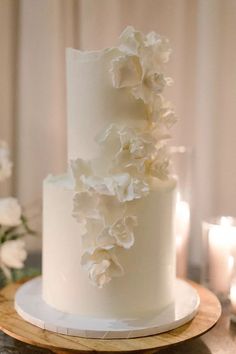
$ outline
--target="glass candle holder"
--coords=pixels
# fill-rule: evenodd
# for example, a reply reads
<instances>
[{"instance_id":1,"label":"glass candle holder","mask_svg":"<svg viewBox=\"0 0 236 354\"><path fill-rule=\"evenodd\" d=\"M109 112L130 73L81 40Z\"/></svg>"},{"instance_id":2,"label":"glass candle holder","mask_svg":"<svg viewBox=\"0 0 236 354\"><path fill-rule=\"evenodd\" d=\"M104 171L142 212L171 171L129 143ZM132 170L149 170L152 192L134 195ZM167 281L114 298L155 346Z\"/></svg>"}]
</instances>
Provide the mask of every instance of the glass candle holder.
<instances>
[{"instance_id":1,"label":"glass candle holder","mask_svg":"<svg viewBox=\"0 0 236 354\"><path fill-rule=\"evenodd\" d=\"M230 285L233 272L236 247L236 219L228 216L223 216L221 217L211 218L203 222L202 226L203 236L203 248L204 254L203 265L202 282L218 296L221 301L225 300L229 297Z\"/></svg>"},{"instance_id":2,"label":"glass candle holder","mask_svg":"<svg viewBox=\"0 0 236 354\"><path fill-rule=\"evenodd\" d=\"M187 277L188 255L189 238L190 228L190 210L191 188L192 157L192 149L182 146L178 146L176 147L172 147L171 150L173 166L174 173L178 176L178 187L176 207L175 229L176 245L176 273L177 277L185 278Z\"/></svg>"}]
</instances>

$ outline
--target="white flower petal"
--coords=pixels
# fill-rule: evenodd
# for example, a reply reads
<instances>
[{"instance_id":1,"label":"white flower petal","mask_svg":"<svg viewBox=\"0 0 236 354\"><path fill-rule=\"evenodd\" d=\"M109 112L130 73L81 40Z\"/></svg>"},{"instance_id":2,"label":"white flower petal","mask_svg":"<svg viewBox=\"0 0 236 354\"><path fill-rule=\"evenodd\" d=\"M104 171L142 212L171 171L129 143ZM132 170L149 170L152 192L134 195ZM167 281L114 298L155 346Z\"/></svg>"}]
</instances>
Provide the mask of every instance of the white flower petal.
<instances>
[{"instance_id":1,"label":"white flower petal","mask_svg":"<svg viewBox=\"0 0 236 354\"><path fill-rule=\"evenodd\" d=\"M7 226L17 226L21 224L21 218L22 210L17 199L10 197L8 198L4 198L0 199L0 225Z\"/></svg>"},{"instance_id":2,"label":"white flower petal","mask_svg":"<svg viewBox=\"0 0 236 354\"><path fill-rule=\"evenodd\" d=\"M97 237L96 242L98 247L101 248L108 250L113 248L115 246L116 242L115 238L109 233L109 231L110 227L108 226L109 227L105 227L102 231Z\"/></svg>"},{"instance_id":3,"label":"white flower petal","mask_svg":"<svg viewBox=\"0 0 236 354\"><path fill-rule=\"evenodd\" d=\"M101 199L102 213L104 217L104 221L106 225L110 225L112 224L122 217L123 217L126 212L128 206L124 203L119 202L119 201L116 197L110 196L112 197L106 196L101 196Z\"/></svg>"},{"instance_id":4,"label":"white flower petal","mask_svg":"<svg viewBox=\"0 0 236 354\"><path fill-rule=\"evenodd\" d=\"M137 224L137 218L134 216L127 216L122 219L118 220L115 224L110 227L109 232L112 237L115 238L117 245L126 248L124 249L128 249L133 246L134 242L134 236L133 229Z\"/></svg>"},{"instance_id":5,"label":"white flower petal","mask_svg":"<svg viewBox=\"0 0 236 354\"><path fill-rule=\"evenodd\" d=\"M105 259L100 262L100 263L92 265L89 271L89 277L93 284L97 286L98 288L102 288L105 284L110 282L111 280L111 278L108 270L111 264L112 263L108 260Z\"/></svg>"},{"instance_id":6,"label":"white flower petal","mask_svg":"<svg viewBox=\"0 0 236 354\"><path fill-rule=\"evenodd\" d=\"M73 177L75 182L75 187L77 191L83 190L83 183L81 179L81 177L86 176L93 174L91 163L90 161L86 161L82 159L78 159L74 160L71 160L70 164L72 172Z\"/></svg>"},{"instance_id":7,"label":"white flower petal","mask_svg":"<svg viewBox=\"0 0 236 354\"><path fill-rule=\"evenodd\" d=\"M133 178L128 188L127 196L126 197L126 201L130 201L141 198L148 195L149 193L149 188L148 184L144 181L134 178Z\"/></svg>"},{"instance_id":8,"label":"white flower petal","mask_svg":"<svg viewBox=\"0 0 236 354\"><path fill-rule=\"evenodd\" d=\"M104 225L103 220L97 219L87 219L86 226L86 231L82 236L82 244L84 251L91 253L98 247L97 238L98 233L102 232L103 228L104 230Z\"/></svg>"},{"instance_id":9,"label":"white flower petal","mask_svg":"<svg viewBox=\"0 0 236 354\"><path fill-rule=\"evenodd\" d=\"M131 92L135 99L140 99L147 105L151 101L153 93L143 82L141 84L133 88L132 88Z\"/></svg>"},{"instance_id":10,"label":"white flower petal","mask_svg":"<svg viewBox=\"0 0 236 354\"><path fill-rule=\"evenodd\" d=\"M144 78L144 83L149 90L150 88L150 91L156 94L160 94L164 89L167 84L167 81L165 77L162 73L159 73L155 72L155 73L148 75Z\"/></svg>"},{"instance_id":11,"label":"white flower petal","mask_svg":"<svg viewBox=\"0 0 236 354\"><path fill-rule=\"evenodd\" d=\"M115 194L112 181L112 177L103 177L105 178L94 176L83 176L82 175L81 180L83 183L83 184L88 191L94 191L99 194L104 195L110 196Z\"/></svg>"},{"instance_id":12,"label":"white flower petal","mask_svg":"<svg viewBox=\"0 0 236 354\"><path fill-rule=\"evenodd\" d=\"M97 135L95 139L98 144L102 144L108 142L106 141L111 140L113 141L117 136L117 132L119 128L118 127L116 124L110 124L106 130Z\"/></svg>"},{"instance_id":13,"label":"white flower petal","mask_svg":"<svg viewBox=\"0 0 236 354\"><path fill-rule=\"evenodd\" d=\"M164 180L168 179L169 175L170 156L165 146L159 149L155 159L153 161L150 167L150 174L155 177L159 178L160 180Z\"/></svg>"},{"instance_id":14,"label":"white flower petal","mask_svg":"<svg viewBox=\"0 0 236 354\"><path fill-rule=\"evenodd\" d=\"M137 85L141 82L142 76L142 68L140 64L139 59L137 56L131 55L127 55L125 56L121 56L113 60L111 64L111 69L110 69L112 76L113 87L118 88L131 87Z\"/></svg>"},{"instance_id":15,"label":"white flower petal","mask_svg":"<svg viewBox=\"0 0 236 354\"><path fill-rule=\"evenodd\" d=\"M24 267L24 262L27 256L27 253L25 249L25 243L23 240L17 239L19 240L13 240L7 241L1 245L0 250L0 260L3 265L10 268L20 269Z\"/></svg>"},{"instance_id":16,"label":"white flower petal","mask_svg":"<svg viewBox=\"0 0 236 354\"><path fill-rule=\"evenodd\" d=\"M89 277L91 281L94 285L98 287L102 287L112 279L112 277L117 277L123 275L124 271L113 251L105 250L101 248L97 249L92 253L85 252L82 257L81 262L82 267L89 272Z\"/></svg>"},{"instance_id":17,"label":"white flower petal","mask_svg":"<svg viewBox=\"0 0 236 354\"><path fill-rule=\"evenodd\" d=\"M126 53L131 54L138 54L140 47L144 45L144 37L142 33L138 31L134 30L135 29L131 26L127 26L120 36L120 50Z\"/></svg>"},{"instance_id":18,"label":"white flower petal","mask_svg":"<svg viewBox=\"0 0 236 354\"><path fill-rule=\"evenodd\" d=\"M151 120L157 123L159 131L162 127L168 130L176 123L177 119L176 115L172 106L169 102L164 100L164 99L161 95L157 95L153 100L148 107L149 116Z\"/></svg>"},{"instance_id":19,"label":"white flower petal","mask_svg":"<svg viewBox=\"0 0 236 354\"><path fill-rule=\"evenodd\" d=\"M86 191L84 192L79 192L74 195L73 202L73 210L72 214L76 219L79 223L85 223L85 218L97 219L101 218L101 214L99 208L98 209L99 203L99 198L96 194L92 194Z\"/></svg>"},{"instance_id":20,"label":"white flower petal","mask_svg":"<svg viewBox=\"0 0 236 354\"><path fill-rule=\"evenodd\" d=\"M146 57L146 65L151 68L153 67L155 68L168 62L172 51L170 47L169 40L166 38L155 33L155 32L151 32L147 34L145 41L145 45L144 49L148 55Z\"/></svg>"}]
</instances>

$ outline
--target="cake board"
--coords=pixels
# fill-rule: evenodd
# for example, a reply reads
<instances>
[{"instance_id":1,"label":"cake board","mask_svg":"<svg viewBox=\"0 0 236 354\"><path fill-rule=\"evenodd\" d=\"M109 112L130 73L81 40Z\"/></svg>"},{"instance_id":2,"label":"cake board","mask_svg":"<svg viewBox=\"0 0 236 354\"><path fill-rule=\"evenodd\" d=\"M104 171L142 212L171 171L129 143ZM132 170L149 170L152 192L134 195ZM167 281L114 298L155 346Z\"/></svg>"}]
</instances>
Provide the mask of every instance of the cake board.
<instances>
[{"instance_id":1,"label":"cake board","mask_svg":"<svg viewBox=\"0 0 236 354\"><path fill-rule=\"evenodd\" d=\"M188 323L173 330L161 334L144 337L128 339L93 339L69 336L44 330L25 321L17 314L14 308L14 300L16 292L21 284L11 284L4 288L0 293L0 329L7 334L26 343L50 349L55 353L61 354L67 352L90 353L94 352L109 353L130 353L134 352L153 353L159 349L173 345L201 335L211 329L217 322L221 314L221 306L215 295L208 290L197 284L192 282L188 282L191 286L197 290L200 298L200 305L196 316Z\"/></svg>"}]
</instances>

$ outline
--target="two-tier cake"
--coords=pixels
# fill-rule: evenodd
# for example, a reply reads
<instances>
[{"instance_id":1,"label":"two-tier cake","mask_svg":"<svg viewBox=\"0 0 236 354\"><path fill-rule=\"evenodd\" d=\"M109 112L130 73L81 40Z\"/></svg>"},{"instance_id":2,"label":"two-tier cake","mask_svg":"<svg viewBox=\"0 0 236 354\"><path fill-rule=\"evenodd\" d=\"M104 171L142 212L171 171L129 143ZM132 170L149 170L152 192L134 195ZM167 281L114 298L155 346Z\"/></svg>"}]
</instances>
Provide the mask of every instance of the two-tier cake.
<instances>
[{"instance_id":1,"label":"two-tier cake","mask_svg":"<svg viewBox=\"0 0 236 354\"><path fill-rule=\"evenodd\" d=\"M157 316L167 310L171 327L165 326L160 330L172 328L176 313L175 274L175 241L173 231L175 203L176 180L169 171L170 159L167 146L170 129L177 119L170 104L162 95L163 89L173 81L164 73L171 51L167 39L153 32L145 35L128 26L120 37L120 42L117 47L91 52L83 52L73 49L67 49L68 161L68 173L62 176L48 176L44 182L43 191L43 270L41 290L41 280L28 284L18 292L16 299L16 309L27 320L41 327L61 333L94 337L121 338L127 334L131 336L157 333L159 324L163 322L163 317L156 322ZM35 303L37 308L27 308L26 298ZM139 320L147 318L152 320L142 326ZM184 318L190 319L189 312Z\"/></svg>"},{"instance_id":2,"label":"two-tier cake","mask_svg":"<svg viewBox=\"0 0 236 354\"><path fill-rule=\"evenodd\" d=\"M169 58L170 48L166 39L152 32L145 36L129 27L121 34L119 47L93 52L83 52L72 49L67 50L68 155L69 171L65 176L49 176L44 182L43 201L43 299L50 305L65 312L104 317L127 317L159 311L173 302L174 297L173 290L175 275L175 244L173 234L173 219L176 181L169 173L169 158L166 146L170 128L175 121L175 115L169 103L165 101L161 94L165 87L172 80L164 75L164 67Z\"/></svg>"}]
</instances>

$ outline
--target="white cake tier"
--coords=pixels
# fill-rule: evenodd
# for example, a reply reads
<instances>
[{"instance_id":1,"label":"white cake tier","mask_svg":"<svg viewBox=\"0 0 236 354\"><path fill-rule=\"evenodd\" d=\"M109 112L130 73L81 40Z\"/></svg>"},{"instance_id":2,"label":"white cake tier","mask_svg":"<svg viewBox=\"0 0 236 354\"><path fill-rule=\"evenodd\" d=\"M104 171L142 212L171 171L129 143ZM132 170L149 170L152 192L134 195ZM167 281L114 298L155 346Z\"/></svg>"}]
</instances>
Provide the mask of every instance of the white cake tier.
<instances>
[{"instance_id":1,"label":"white cake tier","mask_svg":"<svg viewBox=\"0 0 236 354\"><path fill-rule=\"evenodd\" d=\"M96 135L113 123L116 123L132 121L136 122L140 119L144 120L145 114L145 107L141 100L136 100L130 93L127 88L122 88L118 89L113 87L110 69L111 67L111 61L121 55L120 51L116 48L95 52L83 52L73 49L67 49L67 104L68 110L67 114L68 120L68 160L80 157L84 159L91 159L97 156L98 150L98 146L94 139Z\"/></svg>"},{"instance_id":2,"label":"white cake tier","mask_svg":"<svg viewBox=\"0 0 236 354\"><path fill-rule=\"evenodd\" d=\"M87 272L80 266L81 256L81 231L80 226L72 216L72 200L73 194L72 183L67 176L48 177L44 182L43 231L43 298L46 303L57 309L65 312L87 316L110 318L131 318L159 312L174 301L175 268L175 240L173 234L173 224L176 182L174 179L165 182L155 181L152 193L142 199L131 202L138 218L138 225L135 229L135 244L131 249L127 250L120 248L118 257L124 269L124 275L113 279L102 288L98 288L90 283Z\"/></svg>"}]
</instances>

